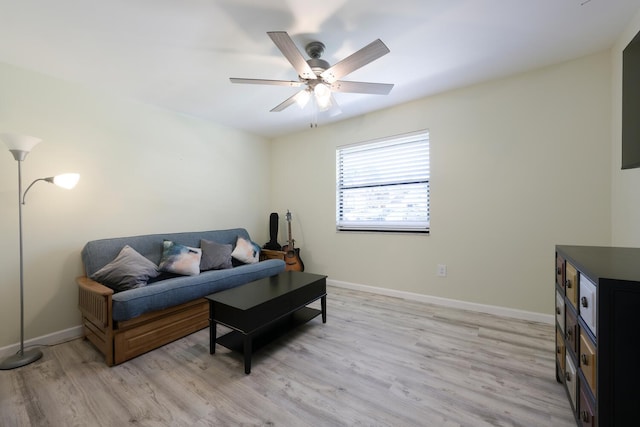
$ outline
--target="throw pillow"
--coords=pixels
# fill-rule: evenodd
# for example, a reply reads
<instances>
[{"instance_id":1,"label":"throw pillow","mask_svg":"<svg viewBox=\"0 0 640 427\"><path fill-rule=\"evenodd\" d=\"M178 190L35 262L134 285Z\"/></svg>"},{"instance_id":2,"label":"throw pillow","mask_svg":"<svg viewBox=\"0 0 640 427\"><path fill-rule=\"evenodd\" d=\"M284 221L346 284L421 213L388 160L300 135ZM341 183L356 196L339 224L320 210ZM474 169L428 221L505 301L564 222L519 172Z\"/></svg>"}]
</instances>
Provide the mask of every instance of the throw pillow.
<instances>
[{"instance_id":1,"label":"throw pillow","mask_svg":"<svg viewBox=\"0 0 640 427\"><path fill-rule=\"evenodd\" d=\"M162 271L184 275L198 275L200 272L200 265L202 250L199 248L188 247L168 240L164 240L163 245L163 251L160 263L158 268Z\"/></svg>"},{"instance_id":2,"label":"throw pillow","mask_svg":"<svg viewBox=\"0 0 640 427\"><path fill-rule=\"evenodd\" d=\"M146 285L148 280L159 275L158 267L151 261L136 251L131 247L126 244L114 260L91 275L90 278L111 288L116 292L141 287Z\"/></svg>"},{"instance_id":3,"label":"throw pillow","mask_svg":"<svg viewBox=\"0 0 640 427\"><path fill-rule=\"evenodd\" d=\"M259 261L259 257L260 247L255 243L240 236L237 237L236 245L231 255L232 257L241 262L247 264L257 263Z\"/></svg>"},{"instance_id":4,"label":"throw pillow","mask_svg":"<svg viewBox=\"0 0 640 427\"><path fill-rule=\"evenodd\" d=\"M232 248L232 244L221 244L208 240L202 239L200 245L202 251L202 255L200 263L200 270L203 271L217 269L227 269L232 268L232 263L231 258Z\"/></svg>"}]
</instances>

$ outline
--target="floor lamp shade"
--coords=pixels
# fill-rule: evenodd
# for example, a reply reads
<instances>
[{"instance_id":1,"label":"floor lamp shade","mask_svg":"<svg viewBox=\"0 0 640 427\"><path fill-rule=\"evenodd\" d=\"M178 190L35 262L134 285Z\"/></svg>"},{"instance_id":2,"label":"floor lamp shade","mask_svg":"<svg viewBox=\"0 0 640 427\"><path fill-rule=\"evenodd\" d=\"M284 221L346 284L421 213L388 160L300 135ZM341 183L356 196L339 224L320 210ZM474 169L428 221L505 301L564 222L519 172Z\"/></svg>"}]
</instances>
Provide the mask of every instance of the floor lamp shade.
<instances>
[{"instance_id":1,"label":"floor lamp shade","mask_svg":"<svg viewBox=\"0 0 640 427\"><path fill-rule=\"evenodd\" d=\"M0 133L0 140L4 141L18 163L18 189L19 223L19 260L20 282L20 348L17 353L0 362L0 370L5 370L18 368L36 361L42 357L42 352L37 349L24 350L24 289L23 246L22 206L25 204L24 199L27 192L37 181L47 181L66 188L72 188L77 182L79 178L79 174L66 174L48 178L40 178L35 180L28 186L26 191L22 192L22 180L21 165L27 155L42 139L34 137L12 133Z\"/></svg>"},{"instance_id":2,"label":"floor lamp shade","mask_svg":"<svg viewBox=\"0 0 640 427\"><path fill-rule=\"evenodd\" d=\"M0 137L5 143L9 150L13 154L15 159L20 161L23 160L26 156L36 145L42 141L41 138L13 133L1 133Z\"/></svg>"},{"instance_id":3,"label":"floor lamp shade","mask_svg":"<svg viewBox=\"0 0 640 427\"><path fill-rule=\"evenodd\" d=\"M79 180L79 174L75 173L66 173L64 174L57 175L53 177L53 183L58 186L67 189L73 189Z\"/></svg>"}]
</instances>

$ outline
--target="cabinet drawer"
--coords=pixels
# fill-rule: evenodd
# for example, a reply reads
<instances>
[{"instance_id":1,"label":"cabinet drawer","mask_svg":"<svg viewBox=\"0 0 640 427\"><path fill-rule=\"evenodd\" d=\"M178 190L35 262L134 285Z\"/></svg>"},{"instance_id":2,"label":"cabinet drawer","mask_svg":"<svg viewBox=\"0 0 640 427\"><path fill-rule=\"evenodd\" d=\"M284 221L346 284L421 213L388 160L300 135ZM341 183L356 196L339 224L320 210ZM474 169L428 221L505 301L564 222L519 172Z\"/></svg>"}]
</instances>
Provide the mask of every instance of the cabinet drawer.
<instances>
[{"instance_id":1,"label":"cabinet drawer","mask_svg":"<svg viewBox=\"0 0 640 427\"><path fill-rule=\"evenodd\" d=\"M597 303L596 292L596 287L594 283L589 280L586 276L580 274L580 302L579 313L582 318L593 334L596 335L596 307Z\"/></svg>"},{"instance_id":2,"label":"cabinet drawer","mask_svg":"<svg viewBox=\"0 0 640 427\"><path fill-rule=\"evenodd\" d=\"M579 350L579 365L588 384L593 394L596 395L596 370L597 364L595 346L588 337L585 331L581 331L580 335Z\"/></svg>"},{"instance_id":3,"label":"cabinet drawer","mask_svg":"<svg viewBox=\"0 0 640 427\"><path fill-rule=\"evenodd\" d=\"M583 427L594 427L597 425L595 413L594 409L595 405L582 387L580 387L579 414L579 421Z\"/></svg>"},{"instance_id":4,"label":"cabinet drawer","mask_svg":"<svg viewBox=\"0 0 640 427\"><path fill-rule=\"evenodd\" d=\"M556 329L556 357L558 365L561 371L561 375L564 376L565 368L565 360L566 354L564 338L562 331L560 329Z\"/></svg>"},{"instance_id":5,"label":"cabinet drawer","mask_svg":"<svg viewBox=\"0 0 640 427\"><path fill-rule=\"evenodd\" d=\"M565 285L565 277L564 260L561 256L557 254L556 257L556 284L557 284L564 289Z\"/></svg>"},{"instance_id":6,"label":"cabinet drawer","mask_svg":"<svg viewBox=\"0 0 640 427\"><path fill-rule=\"evenodd\" d=\"M564 317L565 310L565 306L564 297L559 293L561 292L556 291L556 310L555 308L557 322L561 330L564 332L565 326L565 315Z\"/></svg>"},{"instance_id":7,"label":"cabinet drawer","mask_svg":"<svg viewBox=\"0 0 640 427\"><path fill-rule=\"evenodd\" d=\"M578 281L578 273L576 269L573 265L566 261L565 266L565 280L566 294L570 302L573 306L577 308L578 290L579 286Z\"/></svg>"},{"instance_id":8,"label":"cabinet drawer","mask_svg":"<svg viewBox=\"0 0 640 427\"><path fill-rule=\"evenodd\" d=\"M578 327L577 318L573 311L568 308L565 312L565 330L566 344L567 348L571 348L574 354L578 354L578 344L579 340L578 333Z\"/></svg>"},{"instance_id":9,"label":"cabinet drawer","mask_svg":"<svg viewBox=\"0 0 640 427\"><path fill-rule=\"evenodd\" d=\"M576 404L577 382L576 369L570 356L568 352L566 356L566 361L565 384L569 393L573 410L575 411L577 407Z\"/></svg>"}]
</instances>

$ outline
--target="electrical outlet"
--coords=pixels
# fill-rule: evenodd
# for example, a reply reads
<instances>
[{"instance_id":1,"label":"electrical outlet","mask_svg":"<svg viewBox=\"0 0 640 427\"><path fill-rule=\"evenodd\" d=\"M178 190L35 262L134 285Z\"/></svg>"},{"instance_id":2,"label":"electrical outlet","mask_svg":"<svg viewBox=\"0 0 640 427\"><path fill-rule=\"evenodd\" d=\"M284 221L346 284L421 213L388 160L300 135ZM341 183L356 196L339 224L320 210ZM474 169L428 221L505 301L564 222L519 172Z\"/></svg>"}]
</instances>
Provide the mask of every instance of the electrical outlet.
<instances>
[{"instance_id":1,"label":"electrical outlet","mask_svg":"<svg viewBox=\"0 0 640 427\"><path fill-rule=\"evenodd\" d=\"M438 264L437 269L437 276L442 277L446 277L447 273L447 266L444 264Z\"/></svg>"}]
</instances>

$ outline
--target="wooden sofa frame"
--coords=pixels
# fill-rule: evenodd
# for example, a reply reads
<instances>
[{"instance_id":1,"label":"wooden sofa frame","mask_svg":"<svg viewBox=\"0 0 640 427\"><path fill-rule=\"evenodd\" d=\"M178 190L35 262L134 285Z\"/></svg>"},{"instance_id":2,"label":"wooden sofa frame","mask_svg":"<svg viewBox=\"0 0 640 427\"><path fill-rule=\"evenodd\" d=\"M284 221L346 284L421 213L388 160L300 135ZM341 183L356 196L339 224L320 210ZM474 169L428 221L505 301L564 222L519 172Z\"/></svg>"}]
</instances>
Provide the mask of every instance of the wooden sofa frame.
<instances>
[{"instance_id":1,"label":"wooden sofa frame","mask_svg":"<svg viewBox=\"0 0 640 427\"><path fill-rule=\"evenodd\" d=\"M208 326L209 308L207 299L202 298L169 308L148 313L126 321L114 322L112 318L112 300L113 290L84 276L77 279L77 283L79 287L79 308L82 314L83 334L105 357L105 361L108 366L116 365L202 329Z\"/></svg>"}]
</instances>

